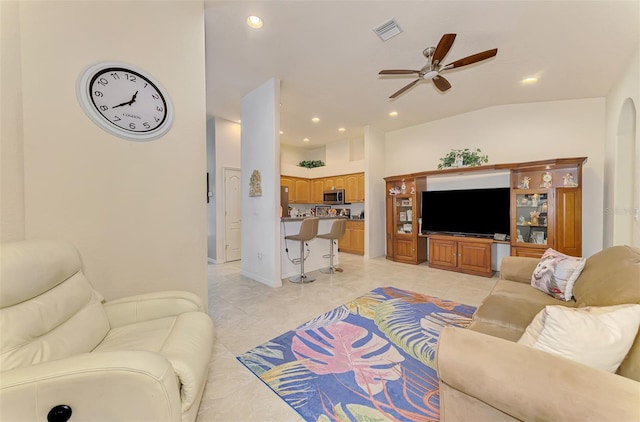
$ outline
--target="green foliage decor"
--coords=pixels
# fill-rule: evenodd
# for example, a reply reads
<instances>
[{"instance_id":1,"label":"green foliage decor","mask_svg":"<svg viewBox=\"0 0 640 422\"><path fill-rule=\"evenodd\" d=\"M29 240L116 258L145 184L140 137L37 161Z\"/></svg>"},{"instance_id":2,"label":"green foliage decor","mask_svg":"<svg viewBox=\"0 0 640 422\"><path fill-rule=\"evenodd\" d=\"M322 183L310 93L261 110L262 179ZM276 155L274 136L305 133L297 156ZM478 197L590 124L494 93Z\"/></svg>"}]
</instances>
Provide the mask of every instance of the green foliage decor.
<instances>
[{"instance_id":1,"label":"green foliage decor","mask_svg":"<svg viewBox=\"0 0 640 422\"><path fill-rule=\"evenodd\" d=\"M438 165L438 169L457 167L461 167L456 162L456 156L462 156L462 167L468 167L479 166L488 162L488 155L482 155L482 151L477 148L473 151L467 148L463 150L456 150L452 149L449 153L440 159L441 163Z\"/></svg>"},{"instance_id":2,"label":"green foliage decor","mask_svg":"<svg viewBox=\"0 0 640 422\"><path fill-rule=\"evenodd\" d=\"M302 161L297 165L301 167L312 168L318 167L325 166L325 163L321 160L305 160L307 161Z\"/></svg>"}]
</instances>

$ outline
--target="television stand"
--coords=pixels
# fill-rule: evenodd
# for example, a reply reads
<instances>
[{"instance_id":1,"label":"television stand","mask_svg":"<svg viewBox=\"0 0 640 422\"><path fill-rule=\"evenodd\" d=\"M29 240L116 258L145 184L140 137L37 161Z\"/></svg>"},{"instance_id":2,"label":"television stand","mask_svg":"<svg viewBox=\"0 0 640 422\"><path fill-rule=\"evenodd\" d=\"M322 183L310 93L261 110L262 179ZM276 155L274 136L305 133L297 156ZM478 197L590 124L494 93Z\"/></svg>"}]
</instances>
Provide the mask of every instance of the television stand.
<instances>
[{"instance_id":1,"label":"television stand","mask_svg":"<svg viewBox=\"0 0 640 422\"><path fill-rule=\"evenodd\" d=\"M493 272L491 266L492 261L491 254L493 239L488 238L466 237L463 235L453 234L455 235L428 235L427 238L429 243L428 252L429 257L428 262L430 267L440 269L487 277L493 277Z\"/></svg>"}]
</instances>

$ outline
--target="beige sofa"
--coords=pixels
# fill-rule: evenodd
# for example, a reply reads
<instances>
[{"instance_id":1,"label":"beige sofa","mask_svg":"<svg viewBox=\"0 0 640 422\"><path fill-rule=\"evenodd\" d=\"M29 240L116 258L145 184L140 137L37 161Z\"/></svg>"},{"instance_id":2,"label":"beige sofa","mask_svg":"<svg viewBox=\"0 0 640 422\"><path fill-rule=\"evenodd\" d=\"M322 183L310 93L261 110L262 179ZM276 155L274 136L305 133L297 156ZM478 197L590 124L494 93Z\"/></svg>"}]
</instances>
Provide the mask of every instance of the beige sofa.
<instances>
[{"instance_id":1,"label":"beige sofa","mask_svg":"<svg viewBox=\"0 0 640 422\"><path fill-rule=\"evenodd\" d=\"M534 421L640 421L640 333L636 337L635 342L616 374L597 369L516 343L537 313L547 305L582 306L605 306L629 303L640 303L640 250L624 246L616 246L597 253L586 260L585 266L573 289L574 300L567 302L558 300L530 286L531 275L539 259L507 256L502 262L500 277L492 292L478 308L468 329L447 327L442 331L437 348L437 366L440 388L441 421L502 421L511 420Z\"/></svg>"},{"instance_id":2,"label":"beige sofa","mask_svg":"<svg viewBox=\"0 0 640 422\"><path fill-rule=\"evenodd\" d=\"M107 302L92 287L82 272L80 258L75 248L68 243L55 241L26 241L1 244L0 253L0 420L7 421L66 420L125 421L195 421L207 376L214 335L212 322L198 297L188 292L165 292L135 296Z\"/></svg>"}]
</instances>

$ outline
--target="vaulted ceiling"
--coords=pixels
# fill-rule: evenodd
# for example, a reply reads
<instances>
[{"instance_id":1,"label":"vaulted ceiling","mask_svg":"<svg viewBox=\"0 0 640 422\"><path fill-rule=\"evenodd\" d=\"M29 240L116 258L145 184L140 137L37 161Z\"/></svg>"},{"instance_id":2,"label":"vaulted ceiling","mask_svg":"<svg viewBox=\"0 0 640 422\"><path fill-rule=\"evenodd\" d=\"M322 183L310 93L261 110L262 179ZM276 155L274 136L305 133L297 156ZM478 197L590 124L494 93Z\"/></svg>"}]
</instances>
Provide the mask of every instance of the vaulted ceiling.
<instances>
[{"instance_id":1,"label":"vaulted ceiling","mask_svg":"<svg viewBox=\"0 0 640 422\"><path fill-rule=\"evenodd\" d=\"M241 98L270 78L281 79L281 143L312 149L339 140L359 138L367 124L388 131L497 105L606 96L634 52L640 36L640 1L510 1L207 1L205 9L206 40L207 114L235 121L239 120ZM420 69L426 64L423 49L436 45L445 32L458 35L444 60L445 64L481 51L498 48L497 56L484 61L442 73L453 87L445 92L438 91L431 80L424 80L393 100L389 96L415 79L416 75L378 76L381 69ZM383 42L372 29L393 18L402 32ZM259 15L265 23L261 29L251 29L244 22L249 15ZM540 78L536 84L525 85L520 81L529 77ZM394 117L388 115L392 111L399 113Z\"/></svg>"}]
</instances>

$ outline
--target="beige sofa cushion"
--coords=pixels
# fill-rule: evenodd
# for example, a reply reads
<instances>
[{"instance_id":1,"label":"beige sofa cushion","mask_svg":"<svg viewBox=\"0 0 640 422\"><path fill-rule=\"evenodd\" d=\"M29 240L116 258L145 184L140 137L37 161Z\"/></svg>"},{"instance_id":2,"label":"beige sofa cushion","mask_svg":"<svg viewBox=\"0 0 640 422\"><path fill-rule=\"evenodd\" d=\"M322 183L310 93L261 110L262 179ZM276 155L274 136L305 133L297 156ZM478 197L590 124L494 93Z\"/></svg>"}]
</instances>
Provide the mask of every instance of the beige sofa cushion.
<instances>
[{"instance_id":1,"label":"beige sofa cushion","mask_svg":"<svg viewBox=\"0 0 640 422\"><path fill-rule=\"evenodd\" d=\"M588 258L584 269L575 284L574 295L578 306L606 306L629 303L640 303L640 249L627 246L615 246L606 249ZM640 382L640 334L639 334L627 356L618 369L618 374Z\"/></svg>"},{"instance_id":2,"label":"beige sofa cushion","mask_svg":"<svg viewBox=\"0 0 640 422\"><path fill-rule=\"evenodd\" d=\"M574 296L578 306L608 306L629 303L640 303L640 250L627 246L615 246L606 249L588 258L584 268L574 287Z\"/></svg>"},{"instance_id":3,"label":"beige sofa cushion","mask_svg":"<svg viewBox=\"0 0 640 422\"><path fill-rule=\"evenodd\" d=\"M517 282L506 280L499 280L490 294L474 314L470 329L513 341L517 341L534 318L546 305L576 306L574 301L567 302L557 299L541 291L534 288L529 283Z\"/></svg>"}]
</instances>

